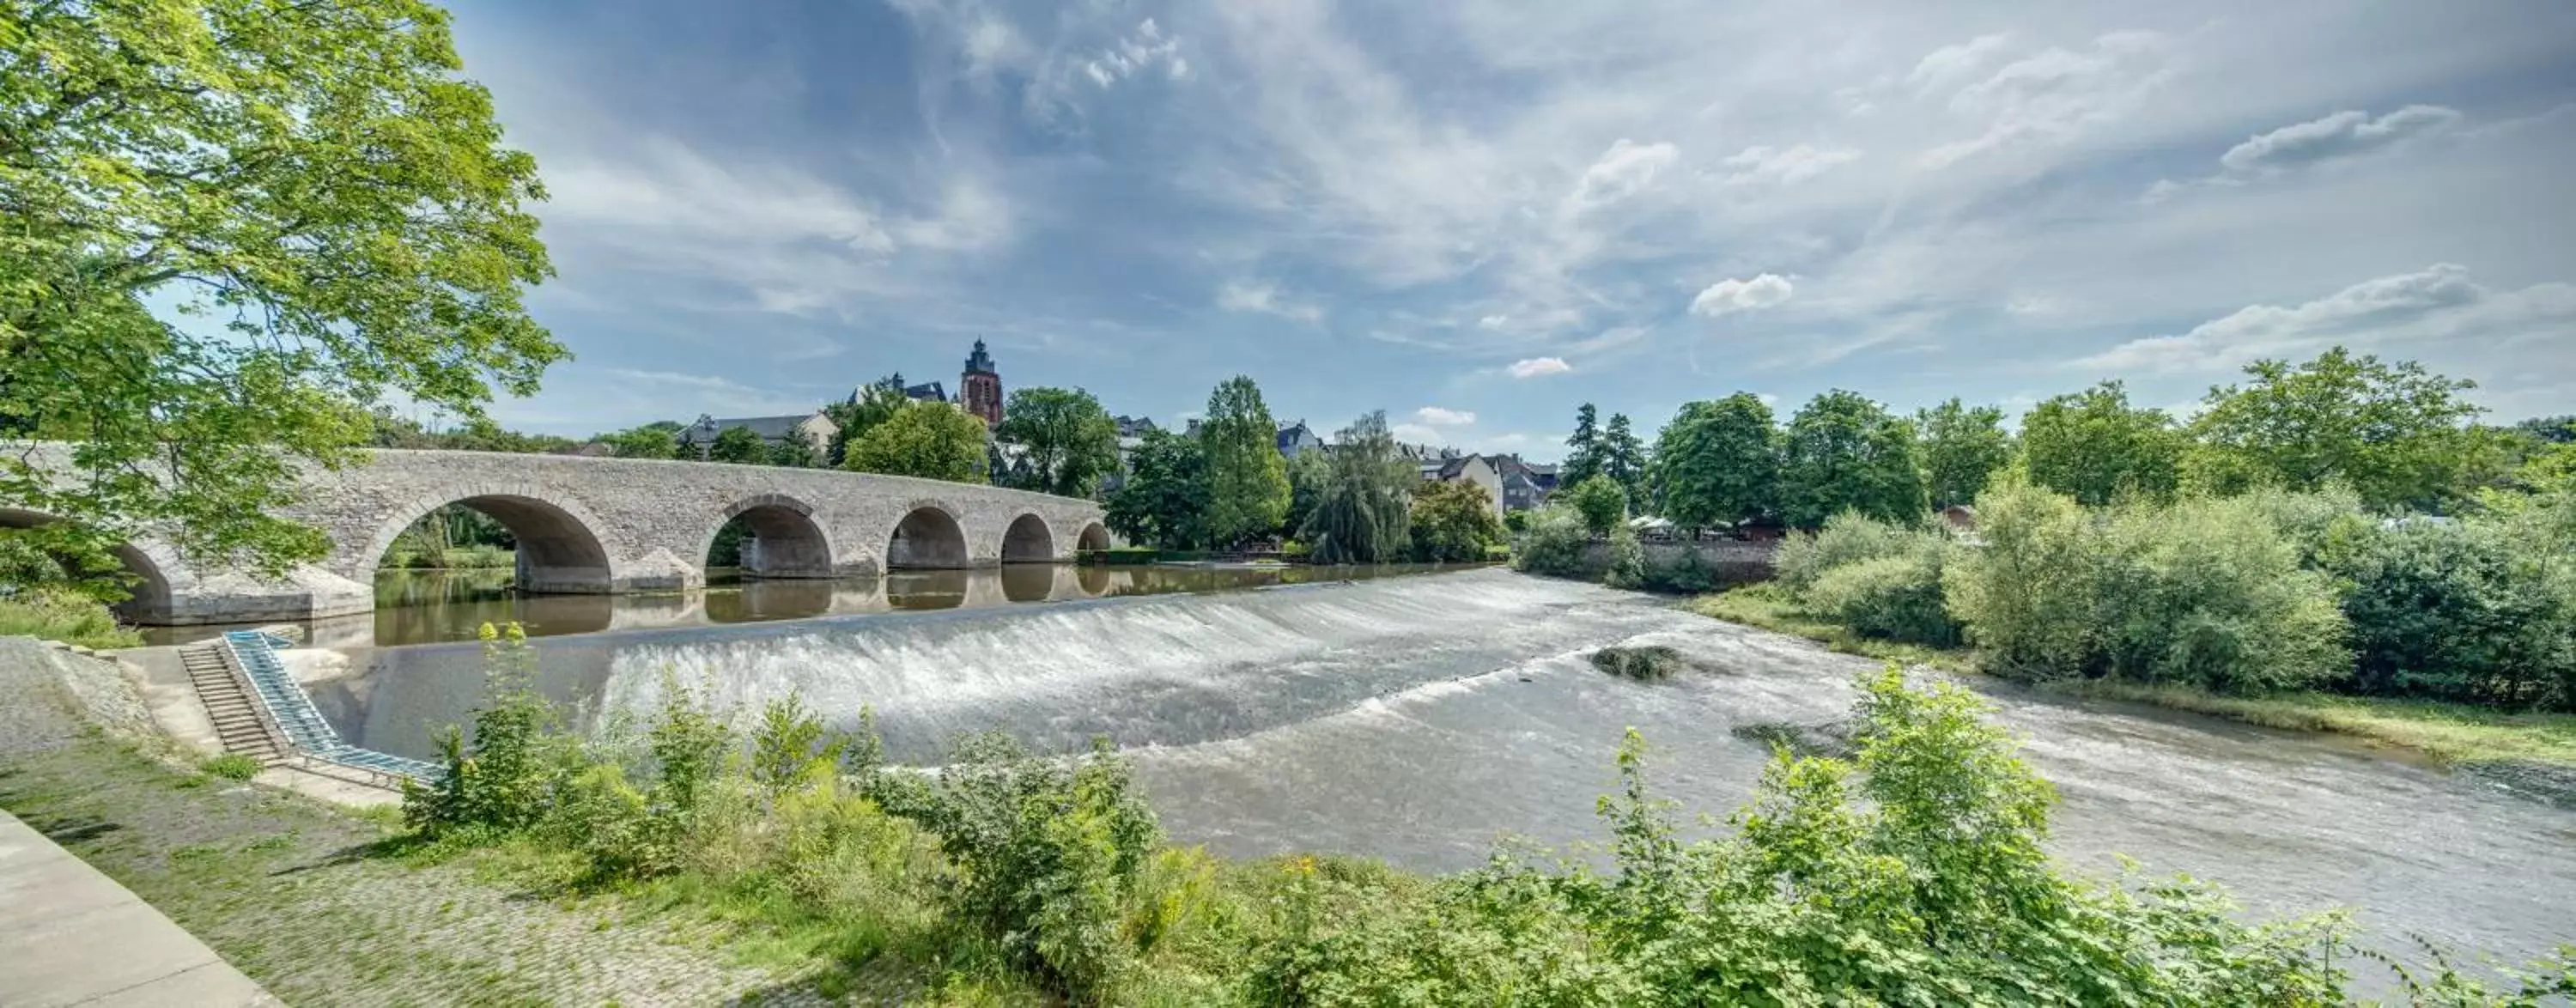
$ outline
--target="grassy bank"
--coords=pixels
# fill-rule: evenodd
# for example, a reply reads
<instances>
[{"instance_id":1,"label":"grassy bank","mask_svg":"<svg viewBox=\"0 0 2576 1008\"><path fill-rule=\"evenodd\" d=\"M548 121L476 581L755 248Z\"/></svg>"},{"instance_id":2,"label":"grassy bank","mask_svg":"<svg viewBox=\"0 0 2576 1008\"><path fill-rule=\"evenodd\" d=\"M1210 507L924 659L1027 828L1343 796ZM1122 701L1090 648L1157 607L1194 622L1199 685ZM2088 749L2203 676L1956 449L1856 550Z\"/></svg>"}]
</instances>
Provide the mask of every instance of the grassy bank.
<instances>
[{"instance_id":1,"label":"grassy bank","mask_svg":"<svg viewBox=\"0 0 2576 1008\"><path fill-rule=\"evenodd\" d=\"M0 600L0 636L27 636L102 649L130 648L142 645L141 635L131 628L120 625L111 611L103 604L76 594L38 590Z\"/></svg>"},{"instance_id":2,"label":"grassy bank","mask_svg":"<svg viewBox=\"0 0 2576 1008\"><path fill-rule=\"evenodd\" d=\"M2072 680L2040 684L2043 689L2072 696L2138 702L2285 729L2333 732L2417 750L2450 765L2525 764L2576 771L2576 715L2536 713L2512 714L2487 708L2420 700L2356 697L2308 691L2259 696L2229 696L2186 685L2133 683L2109 680ZM1937 648L1866 637L1843 625L1802 610L1774 585L1757 585L1691 600L1688 609L1713 618L1810 639L1838 652L1972 673L1978 668L1972 648Z\"/></svg>"}]
</instances>

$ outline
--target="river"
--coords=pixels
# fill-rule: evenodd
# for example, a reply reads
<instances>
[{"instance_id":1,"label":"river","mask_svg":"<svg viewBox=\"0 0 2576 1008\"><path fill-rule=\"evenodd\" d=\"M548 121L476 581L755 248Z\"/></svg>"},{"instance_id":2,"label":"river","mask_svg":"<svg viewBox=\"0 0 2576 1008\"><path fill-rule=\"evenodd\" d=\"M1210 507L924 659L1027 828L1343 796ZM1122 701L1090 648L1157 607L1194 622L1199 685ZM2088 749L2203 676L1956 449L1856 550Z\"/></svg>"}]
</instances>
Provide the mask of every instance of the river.
<instances>
[{"instance_id":1,"label":"river","mask_svg":"<svg viewBox=\"0 0 2576 1008\"><path fill-rule=\"evenodd\" d=\"M1626 726L1645 733L1657 790L1720 818L1751 792L1768 750L1730 731L1752 723L1819 723L1845 717L1863 662L1789 638L1703 619L1655 598L1493 569L1212 593L1090 598L979 609L862 612L777 622L622 630L540 639L541 689L586 713L650 705L673 675L746 708L791 691L845 721L869 703L896 758L933 762L954 733L1001 727L1046 748L1071 749L1104 732L1131 752L1171 834L1237 857L1304 849L1364 853L1428 871L1473 866L1505 834L1556 844L1599 837L1592 800L1613 786L1613 752ZM2372 944L2403 952L2407 935L2524 960L2576 935L2576 813L2331 737L2286 733L2148 708L2044 698L1981 683L2039 771L2059 787L2053 850L2077 871L2117 872L2116 853L2141 858L2154 876L2182 872L2223 882L2261 913L2355 907ZM397 753L427 756L432 727L462 719L482 687L472 644L352 649L352 675L312 684L318 705L352 741ZM1640 684L1599 674L1584 656L1605 644L1669 644L1708 668L1666 684Z\"/></svg>"}]
</instances>

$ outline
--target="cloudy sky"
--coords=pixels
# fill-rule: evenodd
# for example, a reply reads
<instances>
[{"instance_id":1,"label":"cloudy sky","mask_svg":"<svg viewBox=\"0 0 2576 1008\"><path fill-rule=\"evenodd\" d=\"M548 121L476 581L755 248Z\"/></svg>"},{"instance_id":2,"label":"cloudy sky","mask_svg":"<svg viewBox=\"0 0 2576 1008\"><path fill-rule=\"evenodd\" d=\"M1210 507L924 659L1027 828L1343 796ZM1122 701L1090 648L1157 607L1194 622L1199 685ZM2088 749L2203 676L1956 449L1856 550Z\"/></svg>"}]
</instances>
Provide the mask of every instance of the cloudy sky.
<instances>
[{"instance_id":1,"label":"cloudy sky","mask_svg":"<svg viewBox=\"0 0 2576 1008\"><path fill-rule=\"evenodd\" d=\"M2337 342L2473 379L2499 420L2576 410L2576 5L2560 0L2090 3L1720 2L1333 3L1326 0L888 0L544 3L462 0L454 20L469 73L492 88L511 143L536 153L552 200L539 210L560 274L533 297L534 311L579 357L549 374L544 394L496 410L514 426L577 435L654 419L794 411L888 372L953 381L970 341L987 338L1007 384L1086 386L1113 411L1180 419L1228 374L1255 375L1275 413L1326 429L1383 407L1408 438L1552 457L1579 401L1630 414L1650 433L1683 402L1751 389L1790 407L1827 388L1852 388L1906 410L1952 395L2015 406L2117 376L2150 405L2186 405L2251 358L2306 356Z\"/></svg>"}]
</instances>

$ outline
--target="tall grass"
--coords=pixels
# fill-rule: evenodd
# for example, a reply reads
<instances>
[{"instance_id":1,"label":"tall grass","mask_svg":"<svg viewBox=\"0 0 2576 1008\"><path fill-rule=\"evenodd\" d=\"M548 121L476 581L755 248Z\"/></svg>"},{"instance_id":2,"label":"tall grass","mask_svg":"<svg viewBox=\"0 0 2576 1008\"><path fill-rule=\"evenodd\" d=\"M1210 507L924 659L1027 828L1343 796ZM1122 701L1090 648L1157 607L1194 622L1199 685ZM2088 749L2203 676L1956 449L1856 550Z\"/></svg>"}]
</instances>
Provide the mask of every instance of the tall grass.
<instances>
[{"instance_id":1,"label":"tall grass","mask_svg":"<svg viewBox=\"0 0 2576 1008\"><path fill-rule=\"evenodd\" d=\"M79 593L35 588L0 599L0 636L22 635L101 649L117 649L141 646L143 640L138 632L120 624L108 606Z\"/></svg>"}]
</instances>

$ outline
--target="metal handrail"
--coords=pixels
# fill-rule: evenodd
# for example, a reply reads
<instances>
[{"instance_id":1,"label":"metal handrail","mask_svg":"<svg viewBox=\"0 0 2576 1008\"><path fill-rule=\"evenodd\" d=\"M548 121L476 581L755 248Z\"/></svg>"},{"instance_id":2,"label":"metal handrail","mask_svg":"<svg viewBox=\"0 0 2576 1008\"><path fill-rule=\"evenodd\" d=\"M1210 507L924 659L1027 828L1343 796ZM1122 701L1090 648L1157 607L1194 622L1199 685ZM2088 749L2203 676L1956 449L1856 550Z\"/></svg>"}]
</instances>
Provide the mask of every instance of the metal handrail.
<instances>
[{"instance_id":1,"label":"metal handrail","mask_svg":"<svg viewBox=\"0 0 2576 1008\"><path fill-rule=\"evenodd\" d=\"M286 672L274 653L275 637L255 631L231 631L222 636L232 656L252 684L251 692L286 744L300 758L325 762L379 776L433 782L443 776L443 769L434 764L365 749L346 743L319 713L301 687Z\"/></svg>"}]
</instances>

